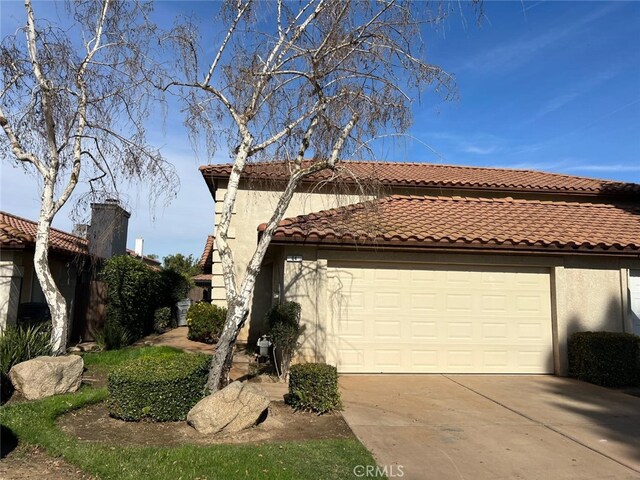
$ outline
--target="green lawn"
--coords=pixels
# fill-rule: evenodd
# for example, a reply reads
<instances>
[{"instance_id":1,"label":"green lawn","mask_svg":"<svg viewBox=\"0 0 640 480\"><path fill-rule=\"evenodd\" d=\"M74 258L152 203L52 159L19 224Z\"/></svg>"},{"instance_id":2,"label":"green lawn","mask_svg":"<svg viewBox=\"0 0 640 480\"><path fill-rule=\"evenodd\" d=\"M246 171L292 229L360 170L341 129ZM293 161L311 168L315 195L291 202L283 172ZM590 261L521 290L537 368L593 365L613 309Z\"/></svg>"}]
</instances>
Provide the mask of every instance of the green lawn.
<instances>
[{"instance_id":1,"label":"green lawn","mask_svg":"<svg viewBox=\"0 0 640 480\"><path fill-rule=\"evenodd\" d=\"M274 443L255 445L233 445L162 447L142 447L101 444L79 441L67 435L57 428L55 419L66 412L105 400L107 396L106 388L83 387L79 392L52 397L38 401L11 404L0 407L0 422L18 437L19 442L41 446L51 455L61 457L85 471L104 479L232 479L236 478L275 479L341 479L354 478L353 469L355 465L375 465L370 453L356 440L334 440ZM119 351L84 355L87 367L109 368L131 358L149 355L164 355L171 354L172 349L149 347Z\"/></svg>"}]
</instances>

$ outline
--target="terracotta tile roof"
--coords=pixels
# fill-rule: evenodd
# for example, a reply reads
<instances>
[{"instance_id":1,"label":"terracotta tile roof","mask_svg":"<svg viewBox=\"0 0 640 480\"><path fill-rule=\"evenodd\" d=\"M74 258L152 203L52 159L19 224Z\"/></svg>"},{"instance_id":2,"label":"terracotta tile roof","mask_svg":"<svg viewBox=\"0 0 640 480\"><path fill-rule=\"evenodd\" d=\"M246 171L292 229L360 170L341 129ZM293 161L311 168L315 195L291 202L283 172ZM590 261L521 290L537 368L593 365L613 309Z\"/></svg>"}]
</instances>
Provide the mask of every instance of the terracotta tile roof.
<instances>
[{"instance_id":1,"label":"terracotta tile roof","mask_svg":"<svg viewBox=\"0 0 640 480\"><path fill-rule=\"evenodd\" d=\"M128 255L132 257L140 260L147 265L154 269L159 271L161 268L162 262L154 258L143 255L142 256L138 255L135 251L127 248L126 251Z\"/></svg>"},{"instance_id":2,"label":"terracotta tile roof","mask_svg":"<svg viewBox=\"0 0 640 480\"><path fill-rule=\"evenodd\" d=\"M212 278L212 274L199 274L197 275L192 277L195 283L206 283L208 286L211 282Z\"/></svg>"},{"instance_id":3,"label":"terracotta tile roof","mask_svg":"<svg viewBox=\"0 0 640 480\"><path fill-rule=\"evenodd\" d=\"M362 203L283 220L275 232L274 241L370 245L400 245L416 247L474 247L537 250L555 250L585 252L634 253L640 252L640 206L551 201L480 198L417 196L404 196L394 195L368 204ZM264 230L264 224L258 228Z\"/></svg>"},{"instance_id":4,"label":"terracotta tile roof","mask_svg":"<svg viewBox=\"0 0 640 480\"><path fill-rule=\"evenodd\" d=\"M211 272L213 256L214 245L215 235L208 235L206 243L203 252L199 262L199 265L204 272Z\"/></svg>"},{"instance_id":5,"label":"terracotta tile roof","mask_svg":"<svg viewBox=\"0 0 640 480\"><path fill-rule=\"evenodd\" d=\"M325 181L336 178L344 182L354 182L354 179L363 180L374 180L384 185L393 186L409 186L445 188L566 193L619 196L623 195L640 194L640 184L619 182L529 170L445 165L425 163L417 163L348 161L341 164L340 170L336 173L326 169L309 177L305 180L311 182ZM265 162L247 165L244 174L245 178L271 180L287 179L288 168L286 162ZM230 175L232 164L214 164L200 167L200 171L208 183L217 178L226 178Z\"/></svg>"},{"instance_id":6,"label":"terracotta tile roof","mask_svg":"<svg viewBox=\"0 0 640 480\"><path fill-rule=\"evenodd\" d=\"M5 212L0 212L0 245L4 248L18 248L31 247L35 246L35 238L37 231L37 223ZM86 238L76 236L52 227L50 235L50 249L61 253L77 255L88 255L88 246Z\"/></svg>"}]
</instances>

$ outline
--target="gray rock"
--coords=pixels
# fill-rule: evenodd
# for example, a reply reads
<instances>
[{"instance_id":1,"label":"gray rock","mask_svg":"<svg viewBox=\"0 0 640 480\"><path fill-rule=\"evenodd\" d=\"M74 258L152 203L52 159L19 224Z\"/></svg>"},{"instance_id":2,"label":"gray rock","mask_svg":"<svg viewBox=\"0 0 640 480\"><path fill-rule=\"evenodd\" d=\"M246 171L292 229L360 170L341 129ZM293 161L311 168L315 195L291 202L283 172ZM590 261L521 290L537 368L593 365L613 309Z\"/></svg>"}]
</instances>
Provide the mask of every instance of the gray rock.
<instances>
[{"instance_id":1,"label":"gray rock","mask_svg":"<svg viewBox=\"0 0 640 480\"><path fill-rule=\"evenodd\" d=\"M247 383L233 382L223 389L206 397L196 404L189 412L187 416L187 422L199 432L203 434L228 433L233 433L255 425L262 414L268 408L270 400L267 392L259 386Z\"/></svg>"},{"instance_id":2,"label":"gray rock","mask_svg":"<svg viewBox=\"0 0 640 480\"><path fill-rule=\"evenodd\" d=\"M56 357L42 356L14 365L9 372L9 377L15 389L27 399L34 400L57 394L77 391L81 384L84 365L82 357L75 355Z\"/></svg>"}]
</instances>

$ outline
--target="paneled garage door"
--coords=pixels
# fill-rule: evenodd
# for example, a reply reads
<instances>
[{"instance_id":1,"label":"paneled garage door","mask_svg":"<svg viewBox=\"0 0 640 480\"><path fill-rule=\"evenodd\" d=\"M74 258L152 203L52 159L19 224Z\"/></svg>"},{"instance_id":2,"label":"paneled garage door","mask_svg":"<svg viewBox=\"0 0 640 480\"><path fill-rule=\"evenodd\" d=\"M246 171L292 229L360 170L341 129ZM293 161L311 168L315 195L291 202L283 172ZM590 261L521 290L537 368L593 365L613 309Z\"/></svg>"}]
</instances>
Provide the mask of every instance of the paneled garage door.
<instances>
[{"instance_id":1,"label":"paneled garage door","mask_svg":"<svg viewBox=\"0 0 640 480\"><path fill-rule=\"evenodd\" d=\"M515 267L466 266L462 267L354 262L328 265L329 324L326 331L328 360L345 373L553 373L550 291L550 278L547 270Z\"/></svg>"}]
</instances>

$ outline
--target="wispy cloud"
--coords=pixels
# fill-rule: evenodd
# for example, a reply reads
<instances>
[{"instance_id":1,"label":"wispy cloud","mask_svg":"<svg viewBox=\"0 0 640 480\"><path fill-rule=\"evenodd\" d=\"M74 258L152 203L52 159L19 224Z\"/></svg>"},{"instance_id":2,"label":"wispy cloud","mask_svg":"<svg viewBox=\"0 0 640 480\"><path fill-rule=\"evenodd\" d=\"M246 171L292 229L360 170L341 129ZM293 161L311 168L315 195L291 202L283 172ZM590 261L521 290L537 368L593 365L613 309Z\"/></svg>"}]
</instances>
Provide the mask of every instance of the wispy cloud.
<instances>
[{"instance_id":1,"label":"wispy cloud","mask_svg":"<svg viewBox=\"0 0 640 480\"><path fill-rule=\"evenodd\" d=\"M627 173L631 173L640 172L640 165L636 165L626 164L616 163L618 164L584 164L572 166L570 170L578 170L594 172L610 172Z\"/></svg>"},{"instance_id":2,"label":"wispy cloud","mask_svg":"<svg viewBox=\"0 0 640 480\"><path fill-rule=\"evenodd\" d=\"M475 155L487 155L496 153L502 151L505 145L505 140L495 135L481 132L465 132L442 131L438 132L432 132L421 134L430 141L437 140L446 143L449 149L461 153L465 153Z\"/></svg>"},{"instance_id":3,"label":"wispy cloud","mask_svg":"<svg viewBox=\"0 0 640 480\"><path fill-rule=\"evenodd\" d=\"M460 151L467 153L481 155L486 155L494 153L498 150L498 146L485 146L471 145L467 145L460 148Z\"/></svg>"},{"instance_id":4,"label":"wispy cloud","mask_svg":"<svg viewBox=\"0 0 640 480\"><path fill-rule=\"evenodd\" d=\"M452 71L471 70L477 72L494 72L498 71L502 73L513 70L529 62L532 56L541 51L556 44L562 39L570 36L581 29L620 7L617 2L612 2L604 7L579 18L572 23L560 25L548 32L536 36L524 35L510 44L498 46L470 59L460 67Z\"/></svg>"},{"instance_id":5,"label":"wispy cloud","mask_svg":"<svg viewBox=\"0 0 640 480\"><path fill-rule=\"evenodd\" d=\"M565 106L615 77L620 73L623 67L616 66L588 77L572 86L570 90L557 95L550 99L533 115L525 121L525 124L530 124L548 115L561 109Z\"/></svg>"}]
</instances>

